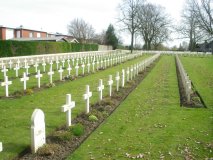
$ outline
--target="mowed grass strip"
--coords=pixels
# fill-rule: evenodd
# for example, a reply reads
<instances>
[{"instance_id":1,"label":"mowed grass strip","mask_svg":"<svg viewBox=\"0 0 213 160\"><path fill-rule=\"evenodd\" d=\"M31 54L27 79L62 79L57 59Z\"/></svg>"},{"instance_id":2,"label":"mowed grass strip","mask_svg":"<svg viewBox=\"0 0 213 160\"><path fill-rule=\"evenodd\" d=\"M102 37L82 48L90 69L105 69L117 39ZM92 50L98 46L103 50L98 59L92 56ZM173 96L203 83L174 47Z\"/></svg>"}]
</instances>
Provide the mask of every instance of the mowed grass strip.
<instances>
[{"instance_id":1,"label":"mowed grass strip","mask_svg":"<svg viewBox=\"0 0 213 160\"><path fill-rule=\"evenodd\" d=\"M183 63L184 67L184 68L192 81L196 89L200 94L208 108L212 110L213 110L213 56L209 57L186 57L180 56L181 62Z\"/></svg>"},{"instance_id":2,"label":"mowed grass strip","mask_svg":"<svg viewBox=\"0 0 213 160\"><path fill-rule=\"evenodd\" d=\"M203 159L207 157L212 157L211 149L209 148L212 138L212 124L211 120L212 116L212 112L207 109L195 109L180 107L178 85L176 73L175 60L173 56L163 56L155 67L142 82L104 123L67 159L72 160L102 159L100 160L111 159L131 159L141 155L146 159L186 159L190 157L196 159Z\"/></svg>"},{"instance_id":3,"label":"mowed grass strip","mask_svg":"<svg viewBox=\"0 0 213 160\"><path fill-rule=\"evenodd\" d=\"M16 99L0 99L0 141L3 142L3 152L0 153L0 159L10 159L18 155L21 151L30 146L30 127L31 123L30 121L32 113L35 108L39 108L43 110L45 114L46 130L48 134L56 129L55 128L60 126L66 124L66 114L61 112L61 106L65 104L66 100L66 94L72 94L72 100L76 102L76 106L72 111L72 116L73 118L78 114L85 111L85 103L83 99L83 95L86 89L85 87L87 84L90 85L90 90L94 93L90 103L94 103L98 101L98 94L97 90L99 79L103 79L104 85L105 85L104 96L108 95L108 86L106 85L108 80L108 75L112 74L114 79L116 72L124 68L125 69L131 65L141 61L151 55L145 55L136 59L122 63L122 64L82 78L80 78L74 81L66 82L52 88L46 89L42 91L26 96ZM115 89L115 80L114 82L113 89Z\"/></svg>"}]
</instances>

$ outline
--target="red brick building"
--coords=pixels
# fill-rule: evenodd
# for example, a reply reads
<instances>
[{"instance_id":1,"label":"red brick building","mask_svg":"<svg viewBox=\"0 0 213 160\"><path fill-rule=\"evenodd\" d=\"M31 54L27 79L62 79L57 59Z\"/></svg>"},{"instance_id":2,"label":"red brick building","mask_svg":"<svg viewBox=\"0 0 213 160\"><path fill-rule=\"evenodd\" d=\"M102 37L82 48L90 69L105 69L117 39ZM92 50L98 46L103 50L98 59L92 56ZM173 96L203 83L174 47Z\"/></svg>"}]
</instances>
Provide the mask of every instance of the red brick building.
<instances>
[{"instance_id":1,"label":"red brick building","mask_svg":"<svg viewBox=\"0 0 213 160\"><path fill-rule=\"evenodd\" d=\"M4 27L0 26L0 40L7 40L15 38L43 38L48 36L47 32L34 30L29 29L25 29L21 27L19 28L14 28Z\"/></svg>"}]
</instances>

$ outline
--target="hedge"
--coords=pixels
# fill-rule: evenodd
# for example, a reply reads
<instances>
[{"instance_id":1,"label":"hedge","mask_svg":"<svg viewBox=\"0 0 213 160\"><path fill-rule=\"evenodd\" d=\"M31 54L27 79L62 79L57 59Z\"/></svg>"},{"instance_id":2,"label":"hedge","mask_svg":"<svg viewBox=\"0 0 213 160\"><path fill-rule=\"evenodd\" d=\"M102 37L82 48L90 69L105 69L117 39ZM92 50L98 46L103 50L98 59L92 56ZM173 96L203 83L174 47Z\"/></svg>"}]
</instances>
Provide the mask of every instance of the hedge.
<instances>
[{"instance_id":1,"label":"hedge","mask_svg":"<svg viewBox=\"0 0 213 160\"><path fill-rule=\"evenodd\" d=\"M34 41L18 41L4 40L0 40L0 57L8 57L17 56L36 55L42 54L61 53L71 52L90 51L97 51L98 49L98 44L84 44L76 43L58 42L54 42Z\"/></svg>"}]
</instances>

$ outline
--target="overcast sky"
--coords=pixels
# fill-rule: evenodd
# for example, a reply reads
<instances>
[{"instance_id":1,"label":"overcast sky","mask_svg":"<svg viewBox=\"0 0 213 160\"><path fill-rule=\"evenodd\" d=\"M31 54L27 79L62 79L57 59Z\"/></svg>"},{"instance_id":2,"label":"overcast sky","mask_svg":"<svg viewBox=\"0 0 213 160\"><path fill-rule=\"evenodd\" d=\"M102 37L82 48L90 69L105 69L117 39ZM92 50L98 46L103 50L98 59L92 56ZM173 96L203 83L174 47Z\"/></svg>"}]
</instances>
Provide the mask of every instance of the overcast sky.
<instances>
[{"instance_id":1,"label":"overcast sky","mask_svg":"<svg viewBox=\"0 0 213 160\"><path fill-rule=\"evenodd\" d=\"M117 10L118 4L122 2L122 0L0 0L0 25L8 27L18 27L22 24L24 28L31 29L41 30L49 32L59 32L67 35L67 26L69 22L75 18L83 18L87 22L91 24L95 29L97 33L98 33L107 28L111 22L116 27L116 18L118 14ZM154 3L160 4L165 7L167 11L175 21L180 19L180 14L183 6L184 0L147 0ZM123 39L128 34L122 34ZM130 40L124 40L125 44Z\"/></svg>"}]
</instances>

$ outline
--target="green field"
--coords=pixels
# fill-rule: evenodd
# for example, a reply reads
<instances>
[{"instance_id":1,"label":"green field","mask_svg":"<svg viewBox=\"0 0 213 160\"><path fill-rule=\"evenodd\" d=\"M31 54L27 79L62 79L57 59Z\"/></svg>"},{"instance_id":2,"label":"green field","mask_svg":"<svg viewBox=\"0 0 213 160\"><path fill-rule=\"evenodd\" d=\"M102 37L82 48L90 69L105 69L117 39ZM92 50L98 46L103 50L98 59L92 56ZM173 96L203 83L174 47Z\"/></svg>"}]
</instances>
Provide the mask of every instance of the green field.
<instances>
[{"instance_id":1,"label":"green field","mask_svg":"<svg viewBox=\"0 0 213 160\"><path fill-rule=\"evenodd\" d=\"M213 141L213 125L212 102L212 91L209 91L208 87L202 91L200 90L199 86L202 88L203 81L194 82L196 87L200 92L208 106L208 109L201 108L197 109L191 108L180 107L178 85L175 64L175 58L172 56L162 56L159 62L151 72L144 80L128 97L108 119L94 132L90 136L68 159L82 160L95 159L132 159L140 154L144 156L144 159L203 159L213 157L212 149ZM206 70L210 70L210 75L212 75L212 59L200 62L199 65L202 65ZM213 81L212 76L206 75L204 83ZM194 69L193 62L192 65L187 67ZM194 79L193 75L191 79L196 81L197 74ZM207 86L211 87L213 83L208 83ZM190 72L190 68L186 70ZM189 72L190 76L193 74Z\"/></svg>"},{"instance_id":2,"label":"green field","mask_svg":"<svg viewBox=\"0 0 213 160\"><path fill-rule=\"evenodd\" d=\"M72 94L72 100L76 102L76 106L73 111L73 117L82 112L85 111L85 103L83 99L83 95L85 92L85 85L89 84L92 92L93 92L93 96L90 103L94 103L98 101L98 95L97 88L99 79L103 79L105 86L104 95L106 96L108 93L108 87L106 84L109 75L112 74L114 79L116 71L121 71L121 69L125 69L131 65L143 60L148 57L148 54L141 57L121 64L112 68L109 68L100 72L78 79L74 81L68 81L60 84L52 88L46 89L35 93L31 95L20 97L22 98L14 99L12 98L0 99L0 141L3 142L3 151L0 155L0 159L10 159L18 155L22 151L26 148L30 146L30 127L31 123L30 121L32 113L35 108L39 108L43 110L45 114L46 130L48 134L55 130L55 128L65 124L66 122L66 114L61 112L60 107L65 104L66 100L66 94ZM115 88L115 82L114 84L114 90Z\"/></svg>"}]
</instances>

